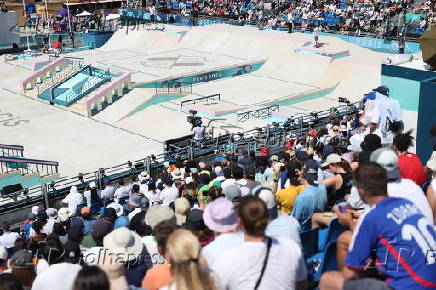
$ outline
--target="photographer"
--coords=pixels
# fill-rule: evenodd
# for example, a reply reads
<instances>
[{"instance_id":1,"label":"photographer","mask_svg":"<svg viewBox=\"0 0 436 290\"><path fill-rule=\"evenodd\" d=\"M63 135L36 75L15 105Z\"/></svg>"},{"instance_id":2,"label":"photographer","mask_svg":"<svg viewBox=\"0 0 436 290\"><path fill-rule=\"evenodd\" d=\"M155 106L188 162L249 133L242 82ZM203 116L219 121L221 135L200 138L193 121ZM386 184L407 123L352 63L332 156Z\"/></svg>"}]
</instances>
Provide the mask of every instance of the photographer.
<instances>
[{"instance_id":1,"label":"photographer","mask_svg":"<svg viewBox=\"0 0 436 290\"><path fill-rule=\"evenodd\" d=\"M201 142L204 138L205 128L206 127L202 126L202 122L201 118L197 117L193 120L193 126L192 130L193 138L194 142L197 143Z\"/></svg>"}]
</instances>

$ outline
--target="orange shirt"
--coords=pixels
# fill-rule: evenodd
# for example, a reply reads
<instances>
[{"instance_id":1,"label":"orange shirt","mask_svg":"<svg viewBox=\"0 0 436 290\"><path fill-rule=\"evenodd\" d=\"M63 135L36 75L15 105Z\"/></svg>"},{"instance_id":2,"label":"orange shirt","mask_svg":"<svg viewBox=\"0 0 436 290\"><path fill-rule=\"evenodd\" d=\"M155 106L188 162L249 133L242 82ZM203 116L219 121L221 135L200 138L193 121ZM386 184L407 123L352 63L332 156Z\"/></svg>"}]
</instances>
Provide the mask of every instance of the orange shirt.
<instances>
[{"instance_id":1,"label":"orange shirt","mask_svg":"<svg viewBox=\"0 0 436 290\"><path fill-rule=\"evenodd\" d=\"M170 265L168 264L160 264L148 270L143 280L142 281L141 287L145 289L152 290L157 290L160 288L170 284L171 280Z\"/></svg>"}]
</instances>

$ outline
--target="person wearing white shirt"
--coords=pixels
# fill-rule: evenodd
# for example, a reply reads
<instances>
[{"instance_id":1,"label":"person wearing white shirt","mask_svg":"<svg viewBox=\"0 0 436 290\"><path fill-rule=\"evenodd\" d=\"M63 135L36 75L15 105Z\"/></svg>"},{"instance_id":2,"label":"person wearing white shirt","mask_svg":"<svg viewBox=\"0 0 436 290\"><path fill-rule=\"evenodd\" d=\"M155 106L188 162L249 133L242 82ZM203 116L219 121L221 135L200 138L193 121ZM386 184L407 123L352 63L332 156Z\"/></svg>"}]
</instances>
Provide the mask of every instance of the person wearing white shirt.
<instances>
[{"instance_id":1,"label":"person wearing white shirt","mask_svg":"<svg viewBox=\"0 0 436 290\"><path fill-rule=\"evenodd\" d=\"M103 200L108 200L113 198L115 192L115 188L112 184L108 183L109 184L106 184L104 189L100 191L100 198Z\"/></svg>"},{"instance_id":2,"label":"person wearing white shirt","mask_svg":"<svg viewBox=\"0 0 436 290\"><path fill-rule=\"evenodd\" d=\"M305 282L307 275L305 264L301 249L296 242L287 237L266 237L265 232L268 222L268 211L265 203L258 197L250 195L243 198L238 206L238 223L244 233L244 244L225 250L211 267L212 270L218 278L217 280L221 289L235 290L238 289L255 289L258 283L258 289L294 289L302 287ZM262 268L266 268L265 269L262 275Z\"/></svg>"},{"instance_id":3,"label":"person wearing white shirt","mask_svg":"<svg viewBox=\"0 0 436 290\"><path fill-rule=\"evenodd\" d=\"M124 180L120 180L119 182L119 186L116 190L114 194L114 198L118 199L129 196L130 192L130 186L126 185L125 186Z\"/></svg>"},{"instance_id":4,"label":"person wearing white shirt","mask_svg":"<svg viewBox=\"0 0 436 290\"><path fill-rule=\"evenodd\" d=\"M10 249L13 248L16 241L16 240L20 238L20 236L18 233L10 231L10 227L9 225L5 225L3 228L3 233L0 237L0 246L6 248L6 249Z\"/></svg>"},{"instance_id":5,"label":"person wearing white shirt","mask_svg":"<svg viewBox=\"0 0 436 290\"><path fill-rule=\"evenodd\" d=\"M169 206L169 204L174 202L178 197L179 193L178 189L172 186L173 184L171 179L168 178L162 179L165 186L161 193L160 192L159 201L165 206Z\"/></svg>"},{"instance_id":6,"label":"person wearing white shirt","mask_svg":"<svg viewBox=\"0 0 436 290\"><path fill-rule=\"evenodd\" d=\"M70 216L72 216L76 215L77 206L83 202L83 198L82 194L79 193L76 186L72 186L70 190L70 192L62 201L62 203L64 203L68 205L68 210L70 214Z\"/></svg>"},{"instance_id":7,"label":"person wearing white shirt","mask_svg":"<svg viewBox=\"0 0 436 290\"><path fill-rule=\"evenodd\" d=\"M156 188L156 184L153 182L152 182L148 184L148 188L147 192L144 193L144 195L149 201L150 206L152 206L155 202L159 201L160 193L160 191Z\"/></svg>"}]
</instances>

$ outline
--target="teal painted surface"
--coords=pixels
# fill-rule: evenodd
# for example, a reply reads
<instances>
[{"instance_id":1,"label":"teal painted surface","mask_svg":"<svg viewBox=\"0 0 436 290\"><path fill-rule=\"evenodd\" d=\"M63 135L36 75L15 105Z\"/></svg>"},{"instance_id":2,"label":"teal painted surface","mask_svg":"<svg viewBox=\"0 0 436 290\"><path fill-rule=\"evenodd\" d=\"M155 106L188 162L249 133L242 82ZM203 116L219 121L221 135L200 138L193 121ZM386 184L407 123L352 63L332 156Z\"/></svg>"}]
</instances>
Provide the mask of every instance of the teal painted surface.
<instances>
[{"instance_id":1,"label":"teal painted surface","mask_svg":"<svg viewBox=\"0 0 436 290\"><path fill-rule=\"evenodd\" d=\"M51 182L52 181L58 179L56 178L47 180L43 182L42 183L39 176L37 176L29 178L24 178L19 174L14 174L14 175L2 178L0 178L0 190L4 187L9 185L18 184L20 183L23 187L24 188L28 188L32 187Z\"/></svg>"},{"instance_id":2,"label":"teal painted surface","mask_svg":"<svg viewBox=\"0 0 436 290\"><path fill-rule=\"evenodd\" d=\"M432 151L431 141L429 133L431 127L436 125L436 115L435 111L436 105L436 72L435 77L428 79L422 81L419 97L420 102L419 106L418 117L417 132L416 137L417 155L420 157L424 164L426 163L430 156Z\"/></svg>"},{"instance_id":3,"label":"teal painted surface","mask_svg":"<svg viewBox=\"0 0 436 290\"><path fill-rule=\"evenodd\" d=\"M176 88L188 84L192 84L211 81L219 79L238 76L250 73L255 71L259 69L265 62L256 63L256 64L240 66L240 67L226 69L217 71L213 71L197 75L168 80L161 82L155 82L139 85L135 87L139 88Z\"/></svg>"},{"instance_id":4,"label":"teal painted surface","mask_svg":"<svg viewBox=\"0 0 436 290\"><path fill-rule=\"evenodd\" d=\"M149 106L156 105L161 103L170 101L175 100L182 97L181 95L156 95L158 96L154 96L139 106L133 111L127 115L127 117L131 116L149 107Z\"/></svg>"},{"instance_id":5,"label":"teal painted surface","mask_svg":"<svg viewBox=\"0 0 436 290\"><path fill-rule=\"evenodd\" d=\"M83 46L91 47L94 48L98 48L104 45L110 38L113 35L114 31L97 32L91 31L89 32L80 34L81 39L82 37Z\"/></svg>"},{"instance_id":6,"label":"teal painted surface","mask_svg":"<svg viewBox=\"0 0 436 290\"><path fill-rule=\"evenodd\" d=\"M65 106L68 106L77 101L87 94L88 94L100 86L104 83L110 81L110 77L118 76L115 74L110 74L106 71L100 70L101 69L92 68L92 75L90 75L89 67L87 65L79 72L70 77L57 86L53 89L54 101L57 104ZM47 100L51 100L51 88L38 95L38 97Z\"/></svg>"},{"instance_id":7,"label":"teal painted surface","mask_svg":"<svg viewBox=\"0 0 436 290\"><path fill-rule=\"evenodd\" d=\"M419 81L396 77L381 75L381 83L389 88L390 92L390 96L395 99L399 100L402 109L405 110L417 112L419 105L420 83Z\"/></svg>"},{"instance_id":8,"label":"teal painted surface","mask_svg":"<svg viewBox=\"0 0 436 290\"><path fill-rule=\"evenodd\" d=\"M312 94L302 97L294 99L288 100L283 101L275 103L274 104L281 106L285 106L292 105L305 101L316 99L324 96L332 92L335 88L333 88L331 89L321 93Z\"/></svg>"}]
</instances>

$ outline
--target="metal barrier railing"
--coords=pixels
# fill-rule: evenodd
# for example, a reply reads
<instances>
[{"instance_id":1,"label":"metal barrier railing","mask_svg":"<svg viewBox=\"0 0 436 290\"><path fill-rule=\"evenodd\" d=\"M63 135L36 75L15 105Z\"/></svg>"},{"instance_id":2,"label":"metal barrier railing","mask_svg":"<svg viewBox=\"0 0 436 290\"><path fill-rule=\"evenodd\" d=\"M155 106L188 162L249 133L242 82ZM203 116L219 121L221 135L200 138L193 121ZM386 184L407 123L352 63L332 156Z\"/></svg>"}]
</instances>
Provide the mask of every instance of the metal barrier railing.
<instances>
[{"instance_id":1,"label":"metal barrier railing","mask_svg":"<svg viewBox=\"0 0 436 290\"><path fill-rule=\"evenodd\" d=\"M192 84L184 84L180 85L174 84L174 86L169 86L171 85L160 87L159 84L156 84L155 89L156 87L156 93L192 93Z\"/></svg>"},{"instance_id":2,"label":"metal barrier railing","mask_svg":"<svg viewBox=\"0 0 436 290\"><path fill-rule=\"evenodd\" d=\"M18 145L14 145L0 144L0 154L3 156L19 156L23 157L24 153L24 146Z\"/></svg>"},{"instance_id":3,"label":"metal barrier railing","mask_svg":"<svg viewBox=\"0 0 436 290\"><path fill-rule=\"evenodd\" d=\"M1 173L8 173L12 171L19 170L22 174L37 173L35 172L42 173L41 177L42 176L49 175L53 174L58 173L58 169L59 163L55 161L51 161L32 159L25 158L19 157L14 157L0 156L0 169Z\"/></svg>"},{"instance_id":4,"label":"metal barrier railing","mask_svg":"<svg viewBox=\"0 0 436 290\"><path fill-rule=\"evenodd\" d=\"M180 148L157 155L148 155L134 161L130 161L111 167L105 168L101 168L93 172L84 173L80 173L76 176L64 178L47 184L10 194L7 196L13 201L17 201L20 195L27 196L23 201L13 202L0 206L0 213L4 213L18 208L22 202L31 203L37 200L44 199L47 205L50 198L62 197L67 194L72 185L78 186L79 189L84 188L87 182L95 181L99 189L102 185L102 178L107 177L114 181L124 178L132 174L136 174L145 170L151 174L154 170L161 167L165 161L174 161L175 155L179 155L183 159L193 159L197 157L233 150L238 154L242 149L257 150L261 147L268 147L270 154L283 150L287 137L291 134L298 137L304 134L312 128L323 124L333 117L341 117L345 115L358 112L362 107L362 102L345 104L331 109L312 113L308 115L291 116L282 124L274 123L263 128L257 128L244 132L221 135L198 142L191 145Z\"/></svg>"},{"instance_id":5,"label":"metal barrier railing","mask_svg":"<svg viewBox=\"0 0 436 290\"><path fill-rule=\"evenodd\" d=\"M82 64L79 62L70 62L70 65L69 65L62 71L55 74L55 75L48 79L44 82L36 87L37 89L37 93L39 94L47 90L48 89L53 87L60 83L67 78L73 75L82 69Z\"/></svg>"},{"instance_id":6,"label":"metal barrier railing","mask_svg":"<svg viewBox=\"0 0 436 290\"><path fill-rule=\"evenodd\" d=\"M271 117L273 112L278 112L279 110L279 105L273 105L266 107L255 110L248 111L240 113L237 114L237 121L239 122L243 122L248 120L252 118L264 119L270 117Z\"/></svg>"},{"instance_id":7,"label":"metal barrier railing","mask_svg":"<svg viewBox=\"0 0 436 290\"><path fill-rule=\"evenodd\" d=\"M216 100L220 101L221 99L221 95L219 94L215 94L211 95L194 99L182 101L180 105L181 109L181 110L186 106L202 102L207 102L208 104L211 100L216 101Z\"/></svg>"}]
</instances>

